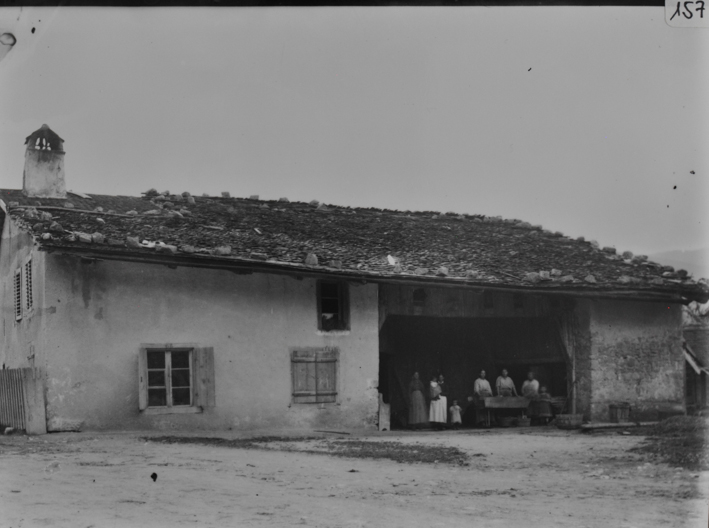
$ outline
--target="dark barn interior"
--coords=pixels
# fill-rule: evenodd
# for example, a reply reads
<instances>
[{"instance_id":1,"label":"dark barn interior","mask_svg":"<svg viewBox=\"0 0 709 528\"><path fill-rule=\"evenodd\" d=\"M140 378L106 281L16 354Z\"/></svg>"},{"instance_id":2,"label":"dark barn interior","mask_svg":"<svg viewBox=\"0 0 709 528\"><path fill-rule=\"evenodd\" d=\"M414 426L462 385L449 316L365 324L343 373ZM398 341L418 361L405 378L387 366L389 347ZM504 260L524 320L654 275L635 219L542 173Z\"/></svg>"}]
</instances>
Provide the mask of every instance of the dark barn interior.
<instances>
[{"instance_id":1,"label":"dark barn interior","mask_svg":"<svg viewBox=\"0 0 709 528\"><path fill-rule=\"evenodd\" d=\"M556 326L550 317L445 317L398 315L389 315L380 330L380 391L385 402L391 404L391 427L396 428L406 427L407 423L409 383L414 372L418 372L426 388L433 375L443 374L445 378L445 392L450 407L455 399L465 409L468 396L472 395L474 382L483 368L494 391L496 378L506 367L519 393L528 371L532 370L541 385L546 385L552 396L567 397L567 366Z\"/></svg>"}]
</instances>

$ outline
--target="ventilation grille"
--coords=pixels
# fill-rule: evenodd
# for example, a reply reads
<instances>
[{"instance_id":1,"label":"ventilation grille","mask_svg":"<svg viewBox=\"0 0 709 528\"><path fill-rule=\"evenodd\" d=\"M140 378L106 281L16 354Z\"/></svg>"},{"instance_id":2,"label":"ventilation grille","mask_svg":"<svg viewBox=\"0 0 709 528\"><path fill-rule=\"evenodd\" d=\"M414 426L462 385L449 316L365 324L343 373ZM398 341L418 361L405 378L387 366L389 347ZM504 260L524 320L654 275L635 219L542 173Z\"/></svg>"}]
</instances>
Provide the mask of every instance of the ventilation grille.
<instances>
[{"instance_id":1,"label":"ventilation grille","mask_svg":"<svg viewBox=\"0 0 709 528\"><path fill-rule=\"evenodd\" d=\"M32 309L33 305L33 299L32 276L32 262L30 259L25 265L25 289L26 287L25 296L25 306L28 311Z\"/></svg>"},{"instance_id":2,"label":"ventilation grille","mask_svg":"<svg viewBox=\"0 0 709 528\"><path fill-rule=\"evenodd\" d=\"M15 312L15 316L16 320L20 320L22 317L22 306L21 289L22 285L21 274L21 270L17 269L15 273L14 280L14 290Z\"/></svg>"}]
</instances>

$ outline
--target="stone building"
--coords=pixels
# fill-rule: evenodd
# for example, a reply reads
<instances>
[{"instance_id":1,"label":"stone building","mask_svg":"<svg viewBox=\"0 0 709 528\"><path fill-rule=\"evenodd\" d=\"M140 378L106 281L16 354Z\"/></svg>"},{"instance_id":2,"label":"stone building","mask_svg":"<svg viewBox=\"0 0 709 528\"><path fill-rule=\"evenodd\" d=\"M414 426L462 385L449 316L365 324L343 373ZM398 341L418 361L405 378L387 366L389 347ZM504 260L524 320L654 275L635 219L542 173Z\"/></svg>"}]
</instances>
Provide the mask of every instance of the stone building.
<instances>
[{"instance_id":1,"label":"stone building","mask_svg":"<svg viewBox=\"0 0 709 528\"><path fill-rule=\"evenodd\" d=\"M573 410L592 420L607 420L610 403L629 402L635 419L652 419L666 406L685 406L685 362L682 345L682 306L690 301L707 299L706 285L668 267L520 221L474 215L383 210L246 198L149 191L139 198L65 192L62 140L46 126L28 137L23 190L1 190L0 280L3 329L0 363L7 369L31 367L41 374L49 431L76 420L88 429L227 429L264 427L377 428L381 401L390 405L395 424L405 422L408 382L413 372L446 375L449 397L465 400L480 369L494 376L505 367L519 385L528 368Z\"/></svg>"}]
</instances>

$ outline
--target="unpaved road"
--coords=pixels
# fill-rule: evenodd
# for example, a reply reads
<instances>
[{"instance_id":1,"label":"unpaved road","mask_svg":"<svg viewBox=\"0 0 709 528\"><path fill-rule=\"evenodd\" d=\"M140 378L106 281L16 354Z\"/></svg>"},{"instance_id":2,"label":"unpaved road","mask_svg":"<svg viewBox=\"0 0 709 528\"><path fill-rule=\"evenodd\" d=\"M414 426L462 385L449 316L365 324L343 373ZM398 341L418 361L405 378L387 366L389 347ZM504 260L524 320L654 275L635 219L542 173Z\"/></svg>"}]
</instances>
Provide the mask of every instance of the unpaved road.
<instances>
[{"instance_id":1,"label":"unpaved road","mask_svg":"<svg viewBox=\"0 0 709 528\"><path fill-rule=\"evenodd\" d=\"M359 439L456 446L471 455L470 465L412 464L268 450L249 450L193 445L166 445L144 441L138 433L97 434L93 433L57 434L30 438L22 436L0 437L0 526L11 528L43 526L76 527L292 527L516 527L708 527L709 473L695 473L649 462L628 450L644 438L614 434L588 435L545 428L528 428L515 430L430 433L386 433L355 436Z\"/></svg>"}]
</instances>

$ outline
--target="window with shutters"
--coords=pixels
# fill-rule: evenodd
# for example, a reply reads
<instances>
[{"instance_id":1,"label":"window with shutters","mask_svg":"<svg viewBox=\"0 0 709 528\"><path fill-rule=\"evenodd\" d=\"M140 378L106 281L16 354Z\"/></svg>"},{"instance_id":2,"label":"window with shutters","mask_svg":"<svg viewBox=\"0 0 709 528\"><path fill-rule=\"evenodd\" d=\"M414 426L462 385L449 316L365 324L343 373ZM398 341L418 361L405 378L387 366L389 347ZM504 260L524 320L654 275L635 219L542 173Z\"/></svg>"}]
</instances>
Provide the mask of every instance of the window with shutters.
<instances>
[{"instance_id":1,"label":"window with shutters","mask_svg":"<svg viewBox=\"0 0 709 528\"><path fill-rule=\"evenodd\" d=\"M211 407L215 405L213 348L209 347L201 347L194 345L163 344L142 346L139 355L139 409L149 414L182 413L200 412L206 407Z\"/></svg>"},{"instance_id":2,"label":"window with shutters","mask_svg":"<svg viewBox=\"0 0 709 528\"><path fill-rule=\"evenodd\" d=\"M318 316L318 329L325 331L349 330L349 302L347 285L345 282L333 281L317 281L317 288Z\"/></svg>"},{"instance_id":3,"label":"window with shutters","mask_svg":"<svg viewBox=\"0 0 709 528\"><path fill-rule=\"evenodd\" d=\"M331 403L337 401L337 386L339 351L334 348L302 348L291 351L291 360L293 391L292 393L293 403Z\"/></svg>"},{"instance_id":4,"label":"window with shutters","mask_svg":"<svg viewBox=\"0 0 709 528\"><path fill-rule=\"evenodd\" d=\"M14 277L14 305L15 317L16 321L22 320L22 283L21 268L17 268L15 272Z\"/></svg>"},{"instance_id":5,"label":"window with shutters","mask_svg":"<svg viewBox=\"0 0 709 528\"><path fill-rule=\"evenodd\" d=\"M30 311L33 307L33 290L32 261L30 258L24 265L25 278L24 276L25 290L25 310Z\"/></svg>"}]
</instances>

